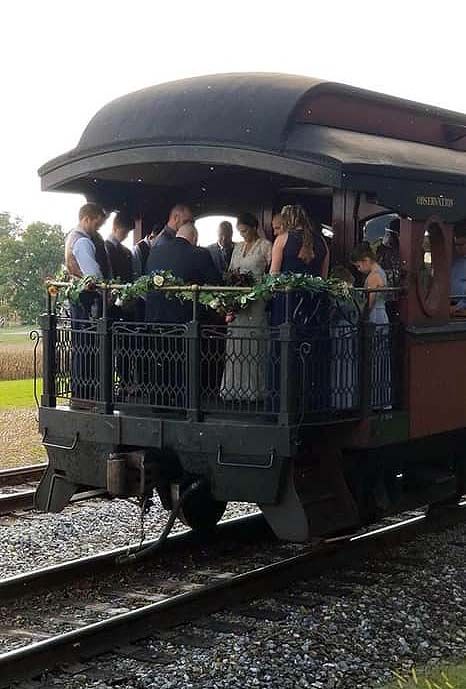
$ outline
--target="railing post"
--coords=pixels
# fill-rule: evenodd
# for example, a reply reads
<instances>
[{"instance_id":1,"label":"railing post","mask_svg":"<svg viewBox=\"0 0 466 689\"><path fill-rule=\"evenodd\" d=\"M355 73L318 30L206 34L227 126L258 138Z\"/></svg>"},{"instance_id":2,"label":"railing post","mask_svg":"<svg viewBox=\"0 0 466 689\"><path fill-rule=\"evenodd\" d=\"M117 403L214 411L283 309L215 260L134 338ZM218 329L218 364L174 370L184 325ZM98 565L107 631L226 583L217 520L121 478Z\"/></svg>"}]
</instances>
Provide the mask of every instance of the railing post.
<instances>
[{"instance_id":1,"label":"railing post","mask_svg":"<svg viewBox=\"0 0 466 689\"><path fill-rule=\"evenodd\" d=\"M43 389L41 397L41 406L46 407L56 407L56 343L57 339L56 335L57 317L51 310L50 298L47 303L47 313L41 317L41 324L43 343L43 351L42 355L43 363Z\"/></svg>"},{"instance_id":2,"label":"railing post","mask_svg":"<svg viewBox=\"0 0 466 689\"><path fill-rule=\"evenodd\" d=\"M362 320L360 328L360 364L361 368L360 375L360 404L362 417L365 418L370 414L372 407L372 383L373 355L373 340L375 325L366 320Z\"/></svg>"},{"instance_id":3,"label":"railing post","mask_svg":"<svg viewBox=\"0 0 466 689\"><path fill-rule=\"evenodd\" d=\"M102 317L98 319L96 329L98 341L99 388L99 400L96 406L99 412L106 414L112 413L113 409L112 393L113 383L113 367L112 344L112 332L111 321L108 317L107 302L108 293L106 288L102 288Z\"/></svg>"},{"instance_id":4,"label":"railing post","mask_svg":"<svg viewBox=\"0 0 466 689\"><path fill-rule=\"evenodd\" d=\"M187 415L190 420L197 421L200 419L200 323L198 317L198 304L199 290L197 286L193 285L192 289L193 293L192 308L192 320L187 325L186 335L187 341L187 364L188 368L187 375Z\"/></svg>"},{"instance_id":5,"label":"railing post","mask_svg":"<svg viewBox=\"0 0 466 689\"><path fill-rule=\"evenodd\" d=\"M280 357L280 409L278 421L280 425L290 425L294 423L296 419L297 405L297 392L298 388L297 381L296 361L297 357L296 352L296 325L290 321L290 297L291 293L288 289L284 294L285 302L285 320L279 327Z\"/></svg>"}]
</instances>

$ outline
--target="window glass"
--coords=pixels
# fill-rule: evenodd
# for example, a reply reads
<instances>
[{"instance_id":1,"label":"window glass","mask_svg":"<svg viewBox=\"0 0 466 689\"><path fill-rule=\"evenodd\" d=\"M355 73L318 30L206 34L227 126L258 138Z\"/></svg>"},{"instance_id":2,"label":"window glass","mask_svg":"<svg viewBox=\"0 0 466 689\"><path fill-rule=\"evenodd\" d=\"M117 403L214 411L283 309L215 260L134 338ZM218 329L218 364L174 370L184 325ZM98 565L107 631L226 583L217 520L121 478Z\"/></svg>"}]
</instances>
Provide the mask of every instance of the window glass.
<instances>
[{"instance_id":1,"label":"window glass","mask_svg":"<svg viewBox=\"0 0 466 689\"><path fill-rule=\"evenodd\" d=\"M233 242L241 242L241 237L236 228L236 217L222 216L214 215L216 216L205 216L196 220L196 229L197 227L199 237L198 242L200 246L207 246L216 242L217 240L217 232L219 224L223 221L229 221L233 227Z\"/></svg>"}]
</instances>

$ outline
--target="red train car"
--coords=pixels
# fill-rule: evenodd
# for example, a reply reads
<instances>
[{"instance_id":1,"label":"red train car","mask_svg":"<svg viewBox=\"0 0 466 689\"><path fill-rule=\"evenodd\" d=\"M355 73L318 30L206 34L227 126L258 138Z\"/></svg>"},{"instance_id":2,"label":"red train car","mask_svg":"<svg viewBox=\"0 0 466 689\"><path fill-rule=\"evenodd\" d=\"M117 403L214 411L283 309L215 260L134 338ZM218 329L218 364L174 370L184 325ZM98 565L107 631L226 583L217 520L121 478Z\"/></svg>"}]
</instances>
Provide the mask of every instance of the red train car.
<instances>
[{"instance_id":1,"label":"red train car","mask_svg":"<svg viewBox=\"0 0 466 689\"><path fill-rule=\"evenodd\" d=\"M84 405L73 399L72 349L77 347L75 325L50 310L44 318L44 389L39 418L50 463L36 495L39 509L61 510L80 485L100 487L126 494L150 495L156 488L166 509L175 509L182 488L201 478L202 488L187 499L181 511L192 527L213 525L230 499L258 503L278 537L295 540L346 529L409 506L454 501L465 491L466 389L466 320L450 317L450 273L454 222L466 218L466 115L346 86L303 77L274 74L231 74L196 78L156 86L123 97L104 107L88 124L76 148L40 168L43 190L79 193L111 210L126 210L134 219L137 239L166 218L169 207L181 200L191 205L197 218L215 214L235 215L246 209L255 213L264 229L270 226L272 215L286 203L300 203L333 230L332 263L348 262L352 247L361 240L372 218L400 217L401 284L397 313L383 342L362 319L355 326L356 348L345 355L354 358L355 376L340 392L331 370L339 347L329 330L267 332L266 340L278 340L278 408L250 404L222 405L202 387L199 358L217 356L229 335L227 325L212 330L194 319L176 332L151 328L148 324L113 323L104 315L79 333L95 360L93 388ZM144 340L138 356L143 358L167 338L179 338L183 371L189 383L181 403L163 404L136 391L131 399L122 397L115 382L122 373L115 362ZM390 373L390 404L375 403L373 368L381 354ZM350 403L334 405L332 393L350 393ZM140 386L158 385L145 379Z\"/></svg>"}]
</instances>

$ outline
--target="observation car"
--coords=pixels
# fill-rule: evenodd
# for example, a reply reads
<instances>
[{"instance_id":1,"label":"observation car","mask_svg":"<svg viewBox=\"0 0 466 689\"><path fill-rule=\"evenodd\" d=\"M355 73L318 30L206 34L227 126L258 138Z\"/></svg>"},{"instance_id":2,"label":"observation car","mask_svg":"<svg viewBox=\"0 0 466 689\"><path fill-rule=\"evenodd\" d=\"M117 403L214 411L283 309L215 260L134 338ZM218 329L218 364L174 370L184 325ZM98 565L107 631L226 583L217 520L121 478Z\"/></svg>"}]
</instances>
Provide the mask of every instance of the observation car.
<instances>
[{"instance_id":1,"label":"observation car","mask_svg":"<svg viewBox=\"0 0 466 689\"><path fill-rule=\"evenodd\" d=\"M113 321L106 315L79 324L55 312L52 297L43 320L43 391L38 418L50 462L35 496L38 510L61 511L75 492L86 487L102 488L114 495L148 497L157 491L166 510L176 509L192 528L211 527L219 520L228 501L256 502L278 538L297 541L353 528L404 508L455 501L465 491L466 423L466 320L451 318L449 288L453 223L466 217L466 115L347 86L299 76L251 73L208 76L163 84L126 95L103 107L87 125L76 148L44 165L39 171L43 190L78 193L110 210L125 210L133 217L136 241L166 220L169 208L180 201L191 205L196 217L252 211L267 231L272 217L285 204L298 202L332 230L331 264L346 262L370 218L400 217L401 288L395 294L399 315L381 332L361 318L336 333L323 306L320 319L303 325L289 318L262 332L232 335L231 326L205 324L195 306L189 323L162 324ZM265 388L261 399L237 389L231 397L219 394L218 381L228 356L246 367L258 364L274 371L275 383ZM427 234L431 258L431 280L423 279ZM226 349L229 336L241 342L237 356ZM180 495L197 480L197 488L180 504ZM85 357L86 365L76 372L76 356ZM165 374L172 366L179 374Z\"/></svg>"}]
</instances>

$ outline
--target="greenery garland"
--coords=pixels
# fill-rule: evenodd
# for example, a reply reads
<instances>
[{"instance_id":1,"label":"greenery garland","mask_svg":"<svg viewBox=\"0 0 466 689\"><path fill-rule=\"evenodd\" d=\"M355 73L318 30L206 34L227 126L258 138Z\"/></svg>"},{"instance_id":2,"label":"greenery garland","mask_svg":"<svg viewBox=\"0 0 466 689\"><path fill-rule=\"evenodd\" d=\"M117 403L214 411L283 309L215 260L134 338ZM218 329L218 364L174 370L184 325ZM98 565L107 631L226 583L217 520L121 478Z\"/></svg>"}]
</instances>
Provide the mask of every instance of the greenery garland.
<instances>
[{"instance_id":1,"label":"greenery garland","mask_svg":"<svg viewBox=\"0 0 466 689\"><path fill-rule=\"evenodd\" d=\"M234 314L258 300L270 300L276 293L291 290L302 290L314 294L325 293L337 300L351 300L351 288L347 283L335 278L325 279L304 274L291 273L287 274L265 275L259 280L249 280L250 284L246 284L247 280L239 280L223 292L221 286L197 291L197 298L200 303L222 314ZM133 283L122 285L115 282L97 283L93 276L85 276L79 279L74 278L63 280L63 274L57 278L48 281L48 291L51 296L56 297L59 292L59 286L54 283L67 282L63 295L73 303L77 303L81 294L85 292L93 291L102 286L107 289L115 305L120 306L145 296L150 292L169 287L179 287L188 286L169 271L160 271L152 274L142 276ZM195 291L189 286L186 290L172 291L164 291L168 298L186 300L193 300Z\"/></svg>"},{"instance_id":2,"label":"greenery garland","mask_svg":"<svg viewBox=\"0 0 466 689\"><path fill-rule=\"evenodd\" d=\"M246 308L252 303L258 300L270 300L274 294L291 290L302 290L313 294L326 293L335 299L351 299L350 287L346 283L340 280L331 278L327 279L294 273L295 274L285 274L265 275L253 284L247 292L243 290L222 292L221 287L214 291L207 290L200 293L199 298L200 302L221 313L236 312Z\"/></svg>"}]
</instances>

